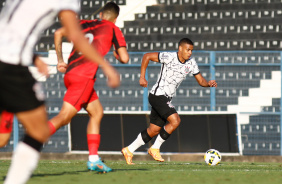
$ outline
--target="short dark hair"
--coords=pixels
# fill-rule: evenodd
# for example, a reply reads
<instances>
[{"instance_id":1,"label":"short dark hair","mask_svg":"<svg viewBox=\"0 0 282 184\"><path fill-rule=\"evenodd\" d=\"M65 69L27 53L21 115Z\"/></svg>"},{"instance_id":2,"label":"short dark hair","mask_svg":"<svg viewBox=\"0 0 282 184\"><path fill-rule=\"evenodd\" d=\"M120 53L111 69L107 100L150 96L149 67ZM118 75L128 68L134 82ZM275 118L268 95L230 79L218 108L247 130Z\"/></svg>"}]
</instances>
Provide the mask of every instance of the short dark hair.
<instances>
[{"instance_id":1,"label":"short dark hair","mask_svg":"<svg viewBox=\"0 0 282 184\"><path fill-rule=\"evenodd\" d=\"M193 42L188 38L182 38L179 42L179 46L183 45L181 44L186 44L193 45Z\"/></svg>"},{"instance_id":2,"label":"short dark hair","mask_svg":"<svg viewBox=\"0 0 282 184\"><path fill-rule=\"evenodd\" d=\"M116 19L118 17L120 9L118 5L114 2L108 2L103 8L102 12L105 13L109 13L114 15Z\"/></svg>"}]
</instances>

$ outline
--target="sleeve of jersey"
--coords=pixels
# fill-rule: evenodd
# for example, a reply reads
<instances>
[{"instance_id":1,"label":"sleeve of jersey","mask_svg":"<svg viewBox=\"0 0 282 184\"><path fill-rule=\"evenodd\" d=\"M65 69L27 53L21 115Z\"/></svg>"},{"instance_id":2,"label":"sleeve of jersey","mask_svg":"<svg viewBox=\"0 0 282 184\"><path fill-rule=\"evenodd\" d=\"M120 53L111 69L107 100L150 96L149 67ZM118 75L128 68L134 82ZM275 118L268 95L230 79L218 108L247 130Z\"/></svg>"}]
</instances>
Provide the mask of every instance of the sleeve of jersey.
<instances>
[{"instance_id":1,"label":"sleeve of jersey","mask_svg":"<svg viewBox=\"0 0 282 184\"><path fill-rule=\"evenodd\" d=\"M168 64L168 63L172 61L172 57L171 53L167 52L160 52L158 56L159 58L159 62L162 63Z\"/></svg>"},{"instance_id":2,"label":"sleeve of jersey","mask_svg":"<svg viewBox=\"0 0 282 184\"><path fill-rule=\"evenodd\" d=\"M113 44L116 50L121 47L126 47L126 42L124 36L121 31L118 27L115 27L113 30Z\"/></svg>"},{"instance_id":3,"label":"sleeve of jersey","mask_svg":"<svg viewBox=\"0 0 282 184\"><path fill-rule=\"evenodd\" d=\"M75 12L78 13L80 12L79 0L61 0L57 2L60 3L60 6L57 6L62 10L70 10Z\"/></svg>"},{"instance_id":4,"label":"sleeve of jersey","mask_svg":"<svg viewBox=\"0 0 282 184\"><path fill-rule=\"evenodd\" d=\"M195 59L192 59L192 71L193 75L196 75L200 73L200 71L196 62Z\"/></svg>"}]
</instances>

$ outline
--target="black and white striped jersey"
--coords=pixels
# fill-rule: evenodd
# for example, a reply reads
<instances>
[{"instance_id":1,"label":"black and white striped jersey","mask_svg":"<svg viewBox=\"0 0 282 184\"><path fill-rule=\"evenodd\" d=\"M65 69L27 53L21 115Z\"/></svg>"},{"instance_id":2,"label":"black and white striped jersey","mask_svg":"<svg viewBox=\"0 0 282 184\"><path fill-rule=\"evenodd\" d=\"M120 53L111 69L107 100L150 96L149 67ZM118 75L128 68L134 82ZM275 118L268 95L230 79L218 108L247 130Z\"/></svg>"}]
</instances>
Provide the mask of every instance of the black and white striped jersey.
<instances>
[{"instance_id":1,"label":"black and white striped jersey","mask_svg":"<svg viewBox=\"0 0 282 184\"><path fill-rule=\"evenodd\" d=\"M44 29L51 25L54 21L59 12L63 10L70 10L75 12L79 12L79 4L78 0L7 0L5 5L1 12L0 21L0 61L10 64L27 66L32 64L33 50L36 43L40 37Z\"/></svg>"},{"instance_id":2,"label":"black and white striped jersey","mask_svg":"<svg viewBox=\"0 0 282 184\"><path fill-rule=\"evenodd\" d=\"M159 62L162 63L160 74L156 83L152 88L150 92L150 93L158 96L160 95L164 95L168 97L173 97L176 91L176 90L189 73L191 73L194 75L198 74L200 72L197 64L194 58L191 57L190 59L185 61L185 63L180 62L179 58L178 57L177 52L160 52L158 58L159 56Z\"/></svg>"}]
</instances>

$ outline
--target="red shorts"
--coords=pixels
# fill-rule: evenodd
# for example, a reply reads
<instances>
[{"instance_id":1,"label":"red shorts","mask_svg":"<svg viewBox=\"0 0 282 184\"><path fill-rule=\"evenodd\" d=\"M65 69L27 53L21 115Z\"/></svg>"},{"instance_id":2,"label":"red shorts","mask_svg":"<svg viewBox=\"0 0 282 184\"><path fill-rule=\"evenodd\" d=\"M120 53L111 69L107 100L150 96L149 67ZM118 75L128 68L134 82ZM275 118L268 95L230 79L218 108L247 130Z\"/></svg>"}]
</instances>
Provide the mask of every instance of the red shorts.
<instances>
[{"instance_id":1,"label":"red shorts","mask_svg":"<svg viewBox=\"0 0 282 184\"><path fill-rule=\"evenodd\" d=\"M67 91L64 97L64 101L69 103L75 107L78 111L82 108L86 108L87 104L98 99L98 97L94 88L95 80L97 79L92 79L76 75L70 74L66 74L64 78L64 82L67 89Z\"/></svg>"},{"instance_id":2,"label":"red shorts","mask_svg":"<svg viewBox=\"0 0 282 184\"><path fill-rule=\"evenodd\" d=\"M3 111L2 111L0 123L0 133L11 133L13 124L13 118L14 114L9 112Z\"/></svg>"}]
</instances>

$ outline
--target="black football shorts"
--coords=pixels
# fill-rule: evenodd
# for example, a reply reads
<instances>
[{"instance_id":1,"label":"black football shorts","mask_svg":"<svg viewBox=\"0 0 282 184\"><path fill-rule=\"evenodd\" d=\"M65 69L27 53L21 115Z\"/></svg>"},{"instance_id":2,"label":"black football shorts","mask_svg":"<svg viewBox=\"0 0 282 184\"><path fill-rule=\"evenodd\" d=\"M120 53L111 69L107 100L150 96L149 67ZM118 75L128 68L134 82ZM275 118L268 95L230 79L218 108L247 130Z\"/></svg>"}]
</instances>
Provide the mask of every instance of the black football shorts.
<instances>
[{"instance_id":1,"label":"black football shorts","mask_svg":"<svg viewBox=\"0 0 282 184\"><path fill-rule=\"evenodd\" d=\"M20 65L13 65L5 63L0 61L0 111L4 110L15 113L25 111L32 110L44 104L45 97L40 83L35 80L29 71L28 68Z\"/></svg>"},{"instance_id":2,"label":"black football shorts","mask_svg":"<svg viewBox=\"0 0 282 184\"><path fill-rule=\"evenodd\" d=\"M162 127L164 126L166 122L168 117L173 114L177 112L174 107L171 103L171 99L163 95L157 96L150 93L149 96L149 102L151 105L150 123L154 124L160 127Z\"/></svg>"}]
</instances>

